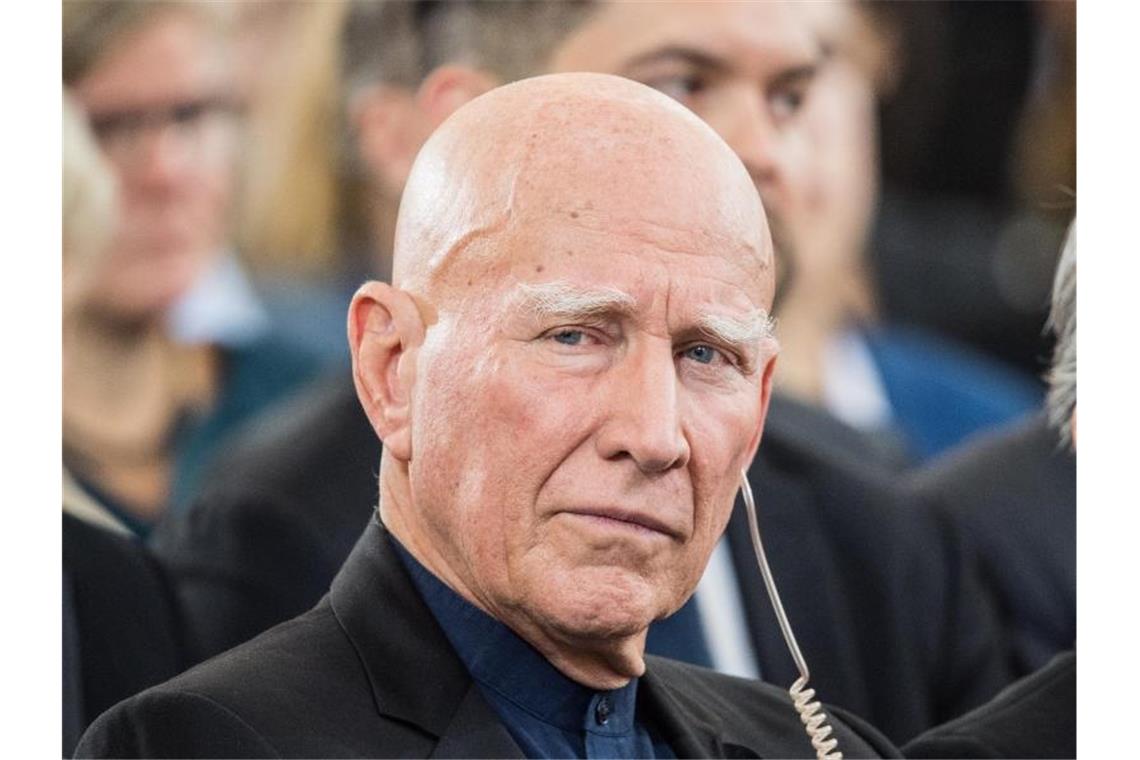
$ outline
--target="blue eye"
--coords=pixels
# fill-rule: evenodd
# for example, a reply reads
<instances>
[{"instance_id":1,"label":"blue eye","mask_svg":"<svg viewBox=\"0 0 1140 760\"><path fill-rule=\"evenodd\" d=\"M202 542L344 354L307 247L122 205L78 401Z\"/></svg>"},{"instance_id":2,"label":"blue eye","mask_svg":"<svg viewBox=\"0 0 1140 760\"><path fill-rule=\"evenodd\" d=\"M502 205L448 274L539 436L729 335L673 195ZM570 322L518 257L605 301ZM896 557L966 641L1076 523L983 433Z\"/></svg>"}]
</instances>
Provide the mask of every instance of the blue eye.
<instances>
[{"instance_id":1,"label":"blue eye","mask_svg":"<svg viewBox=\"0 0 1140 760\"><path fill-rule=\"evenodd\" d=\"M684 351L684 355L702 364L710 364L716 359L717 350L707 345L697 345L689 348Z\"/></svg>"},{"instance_id":2,"label":"blue eye","mask_svg":"<svg viewBox=\"0 0 1140 760\"><path fill-rule=\"evenodd\" d=\"M579 330L566 329L553 334L552 336L554 340L562 344L572 346L580 345L584 336L583 331Z\"/></svg>"}]
</instances>

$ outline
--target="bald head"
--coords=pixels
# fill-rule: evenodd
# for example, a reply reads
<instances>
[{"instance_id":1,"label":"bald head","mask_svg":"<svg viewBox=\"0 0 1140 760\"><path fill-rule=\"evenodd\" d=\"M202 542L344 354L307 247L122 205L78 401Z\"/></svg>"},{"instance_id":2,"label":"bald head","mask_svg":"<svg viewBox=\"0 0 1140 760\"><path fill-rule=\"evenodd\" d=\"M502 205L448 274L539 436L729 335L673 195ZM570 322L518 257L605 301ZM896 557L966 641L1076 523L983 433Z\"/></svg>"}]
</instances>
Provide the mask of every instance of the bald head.
<instances>
[{"instance_id":1,"label":"bald head","mask_svg":"<svg viewBox=\"0 0 1140 760\"><path fill-rule=\"evenodd\" d=\"M773 290L770 241L757 192L742 164L714 132L681 106L642 85L607 75L569 74L526 80L492 91L458 110L423 147L407 185L397 228L394 284L366 283L350 306L349 333L359 399L384 444L380 501L382 521L413 555L458 593L513 629L570 678L594 688L616 688L643 670L644 637L651 621L675 612L692 592L730 513L738 480L759 445L777 349L767 317Z\"/></svg>"},{"instance_id":2,"label":"bald head","mask_svg":"<svg viewBox=\"0 0 1140 760\"><path fill-rule=\"evenodd\" d=\"M426 293L461 281L497 275L505 265L494 242L498 234L537 225L563 224L601 232L635 228L660 248L678 250L691 247L735 257L767 290L757 300L771 303L771 247L765 217L753 182L735 154L711 128L677 102L643 85L609 75L575 73L536 77L500 87L463 106L435 131L418 155L402 198L394 250L394 284L407 291Z\"/></svg>"}]
</instances>

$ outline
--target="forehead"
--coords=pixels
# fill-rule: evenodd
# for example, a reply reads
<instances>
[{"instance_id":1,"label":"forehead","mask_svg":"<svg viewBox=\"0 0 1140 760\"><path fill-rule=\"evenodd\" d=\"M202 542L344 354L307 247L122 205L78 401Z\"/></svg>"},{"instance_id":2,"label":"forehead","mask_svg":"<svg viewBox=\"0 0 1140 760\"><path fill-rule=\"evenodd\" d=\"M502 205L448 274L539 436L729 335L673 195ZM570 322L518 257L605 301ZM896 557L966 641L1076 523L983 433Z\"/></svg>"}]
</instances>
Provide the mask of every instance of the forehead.
<instances>
[{"instance_id":1,"label":"forehead","mask_svg":"<svg viewBox=\"0 0 1140 760\"><path fill-rule=\"evenodd\" d=\"M602 216L554 213L513 225L480 243L481 251L470 251L453 275L469 284L499 282L498 298L486 298L487 305L498 306L511 297L520 283L562 282L588 289L615 289L631 296L639 312L664 308L670 318L680 315L691 317L710 311L768 309L773 285L771 268L749 240L695 230L664 228L651 222ZM470 292L487 294L487 290L476 287Z\"/></svg>"},{"instance_id":2,"label":"forehead","mask_svg":"<svg viewBox=\"0 0 1140 760\"><path fill-rule=\"evenodd\" d=\"M579 69L620 73L643 58L670 48L681 48L705 53L731 69L760 76L774 75L788 68L809 64L814 60L816 45L802 15L784 2L664 2L656 3L610 2L595 13L556 50L551 63L555 70Z\"/></svg>"},{"instance_id":3,"label":"forehead","mask_svg":"<svg viewBox=\"0 0 1140 760\"><path fill-rule=\"evenodd\" d=\"M220 83L225 70L219 37L206 22L187 12L171 11L157 16L113 41L113 48L75 86L76 95L89 108L115 108L162 104L182 98L199 96Z\"/></svg>"}]
</instances>

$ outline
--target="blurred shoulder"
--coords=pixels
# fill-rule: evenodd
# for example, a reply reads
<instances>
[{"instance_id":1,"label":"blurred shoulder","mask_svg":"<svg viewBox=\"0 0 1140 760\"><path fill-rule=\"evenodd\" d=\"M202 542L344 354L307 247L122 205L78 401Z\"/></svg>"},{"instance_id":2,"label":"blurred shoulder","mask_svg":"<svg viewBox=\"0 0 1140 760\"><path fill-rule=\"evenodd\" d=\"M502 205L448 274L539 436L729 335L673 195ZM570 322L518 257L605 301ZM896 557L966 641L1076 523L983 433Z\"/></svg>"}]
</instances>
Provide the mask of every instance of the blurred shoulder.
<instances>
[{"instance_id":1,"label":"blurred shoulder","mask_svg":"<svg viewBox=\"0 0 1140 760\"><path fill-rule=\"evenodd\" d=\"M1046 667L1014 683L989 702L950 722L926 732L904 747L906 756L915 758L954 757L1007 757L1070 758L1076 756L1076 653L1069 652L1057 656Z\"/></svg>"},{"instance_id":2,"label":"blurred shoulder","mask_svg":"<svg viewBox=\"0 0 1140 760\"><path fill-rule=\"evenodd\" d=\"M762 750L765 756L791 757L812 756L814 752L788 691L760 681L731 676L671 659L647 656L647 671L651 689L658 690L685 715L720 730L720 742L758 752ZM845 757L901 757L898 750L878 731L862 720L841 709L825 706L825 712Z\"/></svg>"},{"instance_id":3,"label":"blurred shoulder","mask_svg":"<svg viewBox=\"0 0 1140 760\"><path fill-rule=\"evenodd\" d=\"M275 627L252 640L116 705L93 724L80 742L77 757L266 757L318 753L321 747L338 746L341 739L353 736L353 725L375 717L371 688L353 647L326 602L306 614Z\"/></svg>"}]
</instances>

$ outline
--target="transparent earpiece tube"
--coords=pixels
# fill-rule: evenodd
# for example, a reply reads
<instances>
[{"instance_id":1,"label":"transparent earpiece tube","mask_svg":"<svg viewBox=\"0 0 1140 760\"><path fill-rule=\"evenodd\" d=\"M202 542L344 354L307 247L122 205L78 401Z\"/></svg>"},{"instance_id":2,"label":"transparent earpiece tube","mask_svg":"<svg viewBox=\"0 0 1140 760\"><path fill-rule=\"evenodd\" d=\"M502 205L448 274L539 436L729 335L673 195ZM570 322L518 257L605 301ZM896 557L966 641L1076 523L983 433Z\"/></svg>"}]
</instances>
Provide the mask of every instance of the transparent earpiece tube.
<instances>
[{"instance_id":1,"label":"transparent earpiece tube","mask_svg":"<svg viewBox=\"0 0 1140 760\"><path fill-rule=\"evenodd\" d=\"M760 535L754 499L746 472L741 472L741 488L753 546L764 582L783 635L800 675L789 689L795 707L816 752L817 760L842 760L843 753L835 750L839 742L831 735L833 731L819 701L813 701L815 690L806 687L809 679L809 669L798 645L785 612L768 564Z\"/></svg>"}]
</instances>

